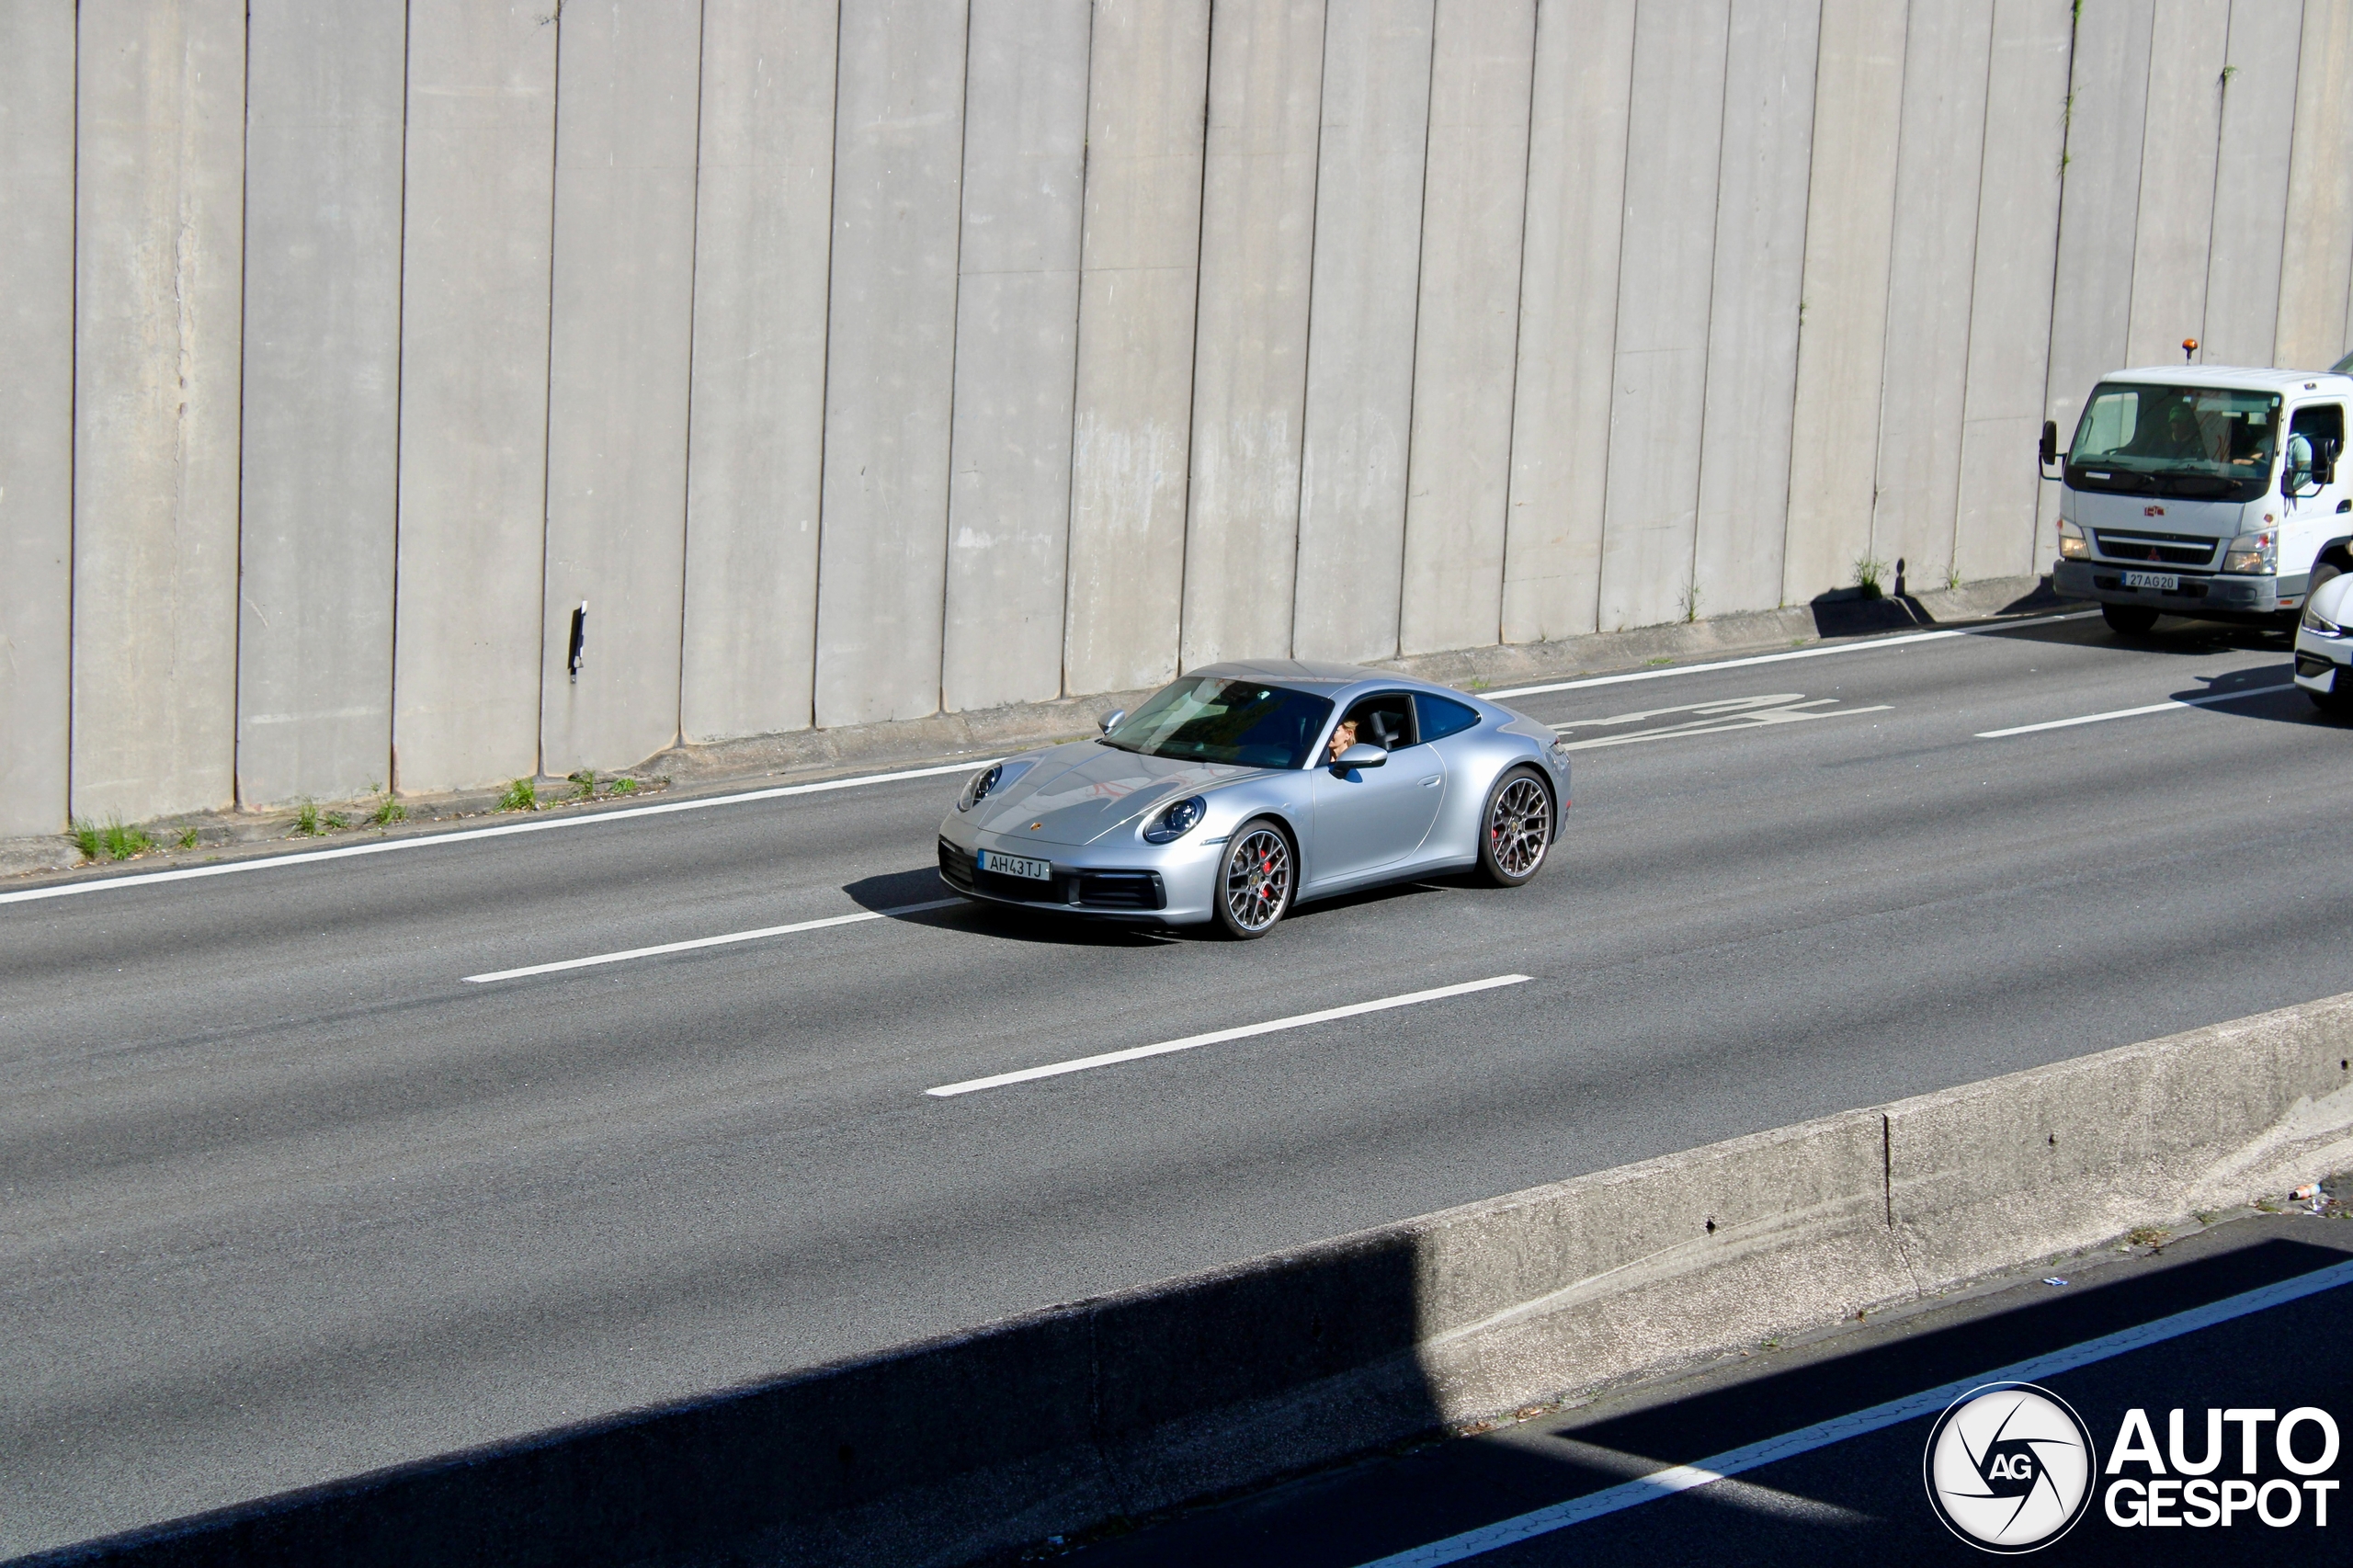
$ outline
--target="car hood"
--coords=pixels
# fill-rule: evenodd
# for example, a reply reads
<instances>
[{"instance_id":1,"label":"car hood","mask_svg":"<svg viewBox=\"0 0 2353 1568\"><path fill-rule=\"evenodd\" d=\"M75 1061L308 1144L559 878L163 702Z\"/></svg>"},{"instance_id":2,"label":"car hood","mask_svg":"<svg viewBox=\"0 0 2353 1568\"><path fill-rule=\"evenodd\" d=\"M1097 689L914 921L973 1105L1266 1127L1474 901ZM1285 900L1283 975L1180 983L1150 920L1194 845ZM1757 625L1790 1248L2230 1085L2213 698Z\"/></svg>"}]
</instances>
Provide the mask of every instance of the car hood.
<instances>
[{"instance_id":1,"label":"car hood","mask_svg":"<svg viewBox=\"0 0 2353 1568\"><path fill-rule=\"evenodd\" d=\"M976 827L1036 842L1070 845L1086 844L1159 805L1255 774L1258 769L1149 756L1091 742L1078 742L1051 748L1033 759L1015 758L1006 765L1009 771L1022 761L1030 764L1020 776L976 806L969 816Z\"/></svg>"}]
</instances>

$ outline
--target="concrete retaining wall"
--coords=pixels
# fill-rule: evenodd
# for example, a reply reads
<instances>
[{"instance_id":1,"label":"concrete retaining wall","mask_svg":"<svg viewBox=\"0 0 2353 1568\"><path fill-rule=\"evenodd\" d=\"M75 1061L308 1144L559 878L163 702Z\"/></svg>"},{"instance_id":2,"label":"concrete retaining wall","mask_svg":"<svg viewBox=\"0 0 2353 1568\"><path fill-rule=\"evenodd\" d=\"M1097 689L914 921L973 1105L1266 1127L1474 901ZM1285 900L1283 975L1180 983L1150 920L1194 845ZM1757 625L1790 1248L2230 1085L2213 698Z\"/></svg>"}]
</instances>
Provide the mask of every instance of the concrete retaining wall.
<instances>
[{"instance_id":1,"label":"concrete retaining wall","mask_svg":"<svg viewBox=\"0 0 2353 1568\"><path fill-rule=\"evenodd\" d=\"M0 835L394 787L416 794L642 761L661 748L1131 690L1222 657L1424 655L1797 605L1901 556L1915 587L2026 574L2046 560L2052 490L2030 465L2041 417L2068 421L2095 374L2200 335L2211 360L2327 364L2353 335L2353 22L2343 6L2141 0L660 0L571 11L541 0L241 6L220 0L0 0Z\"/></svg>"},{"instance_id":2,"label":"concrete retaining wall","mask_svg":"<svg viewBox=\"0 0 2353 1568\"><path fill-rule=\"evenodd\" d=\"M1610 1170L752 1388L306 1494L38 1561L188 1565L249 1562L370 1563L948 1562L1181 1501L1527 1403L1630 1378L1909 1299L2201 1208L2228 1207L2353 1165L2353 994Z\"/></svg>"}]
</instances>

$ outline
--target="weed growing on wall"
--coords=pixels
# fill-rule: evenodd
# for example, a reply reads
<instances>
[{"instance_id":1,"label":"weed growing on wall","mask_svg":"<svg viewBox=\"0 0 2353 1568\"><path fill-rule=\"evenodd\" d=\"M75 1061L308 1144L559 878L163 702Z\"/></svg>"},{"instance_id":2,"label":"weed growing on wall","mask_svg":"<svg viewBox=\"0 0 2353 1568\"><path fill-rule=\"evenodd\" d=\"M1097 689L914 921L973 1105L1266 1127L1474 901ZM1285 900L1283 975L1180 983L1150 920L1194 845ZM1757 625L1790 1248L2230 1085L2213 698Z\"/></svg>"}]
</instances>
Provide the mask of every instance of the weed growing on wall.
<instances>
[{"instance_id":1,"label":"weed growing on wall","mask_svg":"<svg viewBox=\"0 0 2353 1568\"><path fill-rule=\"evenodd\" d=\"M511 782L498 801L497 809L501 811L534 811L538 809L538 801L532 779L517 778Z\"/></svg>"},{"instance_id":2,"label":"weed growing on wall","mask_svg":"<svg viewBox=\"0 0 2353 1568\"><path fill-rule=\"evenodd\" d=\"M1881 579L1887 569L1887 563L1871 556L1858 558L1853 566L1856 585L1861 589L1861 597L1867 599L1877 599L1883 596Z\"/></svg>"}]
</instances>

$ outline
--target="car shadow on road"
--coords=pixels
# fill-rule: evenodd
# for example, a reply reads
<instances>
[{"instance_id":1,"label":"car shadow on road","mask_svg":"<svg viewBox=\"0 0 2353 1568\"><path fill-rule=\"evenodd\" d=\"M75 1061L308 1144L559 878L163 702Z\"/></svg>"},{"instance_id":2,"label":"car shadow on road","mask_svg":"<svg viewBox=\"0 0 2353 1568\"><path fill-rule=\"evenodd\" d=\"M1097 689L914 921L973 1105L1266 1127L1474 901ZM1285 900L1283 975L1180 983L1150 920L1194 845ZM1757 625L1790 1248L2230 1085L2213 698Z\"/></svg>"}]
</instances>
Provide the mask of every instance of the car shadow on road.
<instances>
[{"instance_id":1,"label":"car shadow on road","mask_svg":"<svg viewBox=\"0 0 2353 1568\"><path fill-rule=\"evenodd\" d=\"M2322 712L2302 690L2266 689L2292 685L2293 665L2289 664L2231 671L2220 676L2196 676L2199 686L2169 694L2173 701L2196 701L2216 712L2268 722L2335 729L2345 727L2342 721ZM2266 695L2237 698L2232 694L2260 692Z\"/></svg>"},{"instance_id":2,"label":"car shadow on road","mask_svg":"<svg viewBox=\"0 0 2353 1568\"><path fill-rule=\"evenodd\" d=\"M862 908L895 920L1000 938L1044 945L1132 949L1163 945L1183 933L962 899L941 878L934 866L864 878L843 886L843 891Z\"/></svg>"},{"instance_id":3,"label":"car shadow on road","mask_svg":"<svg viewBox=\"0 0 2353 1568\"><path fill-rule=\"evenodd\" d=\"M951 905L926 908L956 895L931 866L865 878L844 885L843 891L862 908L898 920L1022 942L1057 946L1139 949L1181 942L1224 942L1224 933L1212 923L1172 928L1131 924L1054 911L966 901ZM1470 887L1473 880L1468 872L1429 877L1362 890L1297 906L1269 939L1279 940L1282 929L1302 922L1404 899Z\"/></svg>"}]
</instances>

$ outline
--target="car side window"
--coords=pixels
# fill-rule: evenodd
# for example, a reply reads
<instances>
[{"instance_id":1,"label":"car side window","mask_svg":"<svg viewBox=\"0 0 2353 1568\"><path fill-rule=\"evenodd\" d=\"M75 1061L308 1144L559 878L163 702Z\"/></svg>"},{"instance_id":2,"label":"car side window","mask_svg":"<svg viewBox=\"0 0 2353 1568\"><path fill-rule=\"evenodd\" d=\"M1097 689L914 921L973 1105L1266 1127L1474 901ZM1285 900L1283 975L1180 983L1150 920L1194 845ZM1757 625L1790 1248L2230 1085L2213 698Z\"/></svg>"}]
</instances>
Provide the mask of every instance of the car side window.
<instances>
[{"instance_id":1,"label":"car side window","mask_svg":"<svg viewBox=\"0 0 2353 1568\"><path fill-rule=\"evenodd\" d=\"M1418 744L1413 704L1405 694L1391 693L1362 699L1350 708L1343 722L1355 723L1358 742L1375 744L1392 752Z\"/></svg>"},{"instance_id":2,"label":"car side window","mask_svg":"<svg viewBox=\"0 0 2353 1568\"><path fill-rule=\"evenodd\" d=\"M1481 722L1478 711L1468 705L1452 699L1426 693L1415 695L1415 704L1419 710L1421 738L1431 741L1439 740L1474 727Z\"/></svg>"}]
</instances>

